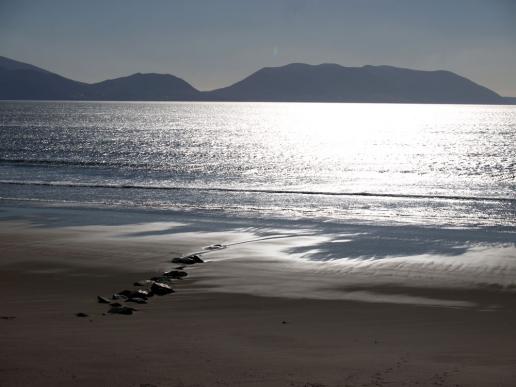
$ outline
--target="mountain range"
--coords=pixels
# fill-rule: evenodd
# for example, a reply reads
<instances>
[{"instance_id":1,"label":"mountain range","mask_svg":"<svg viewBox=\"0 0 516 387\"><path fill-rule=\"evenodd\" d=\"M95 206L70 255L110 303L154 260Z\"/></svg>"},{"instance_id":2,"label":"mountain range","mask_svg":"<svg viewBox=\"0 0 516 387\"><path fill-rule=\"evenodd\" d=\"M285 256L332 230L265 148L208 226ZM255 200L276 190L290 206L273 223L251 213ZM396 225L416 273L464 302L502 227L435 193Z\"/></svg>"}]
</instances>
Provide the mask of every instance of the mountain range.
<instances>
[{"instance_id":1,"label":"mountain range","mask_svg":"<svg viewBox=\"0 0 516 387\"><path fill-rule=\"evenodd\" d=\"M503 97L493 91L455 73L441 70L435 71L412 70L390 66L378 66L346 67L335 64L326 64L314 65L295 63L283 66L262 68L244 79L230 86L210 91L200 91L182 79L169 74L141 73L91 84L75 81L32 65L0 56L0 100L101 100L124 101L257 101L280 102L367 102L390 103L458 103L481 104L516 104L516 98Z\"/></svg>"}]
</instances>

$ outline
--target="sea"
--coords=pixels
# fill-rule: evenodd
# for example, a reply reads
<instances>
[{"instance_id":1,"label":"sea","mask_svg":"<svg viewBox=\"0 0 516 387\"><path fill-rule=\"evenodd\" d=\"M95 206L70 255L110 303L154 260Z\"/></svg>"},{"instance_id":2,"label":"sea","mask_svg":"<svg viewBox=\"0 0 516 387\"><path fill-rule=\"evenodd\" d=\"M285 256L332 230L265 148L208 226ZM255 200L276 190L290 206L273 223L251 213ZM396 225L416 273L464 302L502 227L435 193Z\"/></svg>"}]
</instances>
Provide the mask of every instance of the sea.
<instances>
[{"instance_id":1,"label":"sea","mask_svg":"<svg viewBox=\"0 0 516 387\"><path fill-rule=\"evenodd\" d=\"M106 102L70 102L2 101L0 105L0 199L4 203L150 209L161 211L199 212L237 217L305 219L346 223L435 225L450 227L516 227L516 106L319 103Z\"/></svg>"}]
</instances>

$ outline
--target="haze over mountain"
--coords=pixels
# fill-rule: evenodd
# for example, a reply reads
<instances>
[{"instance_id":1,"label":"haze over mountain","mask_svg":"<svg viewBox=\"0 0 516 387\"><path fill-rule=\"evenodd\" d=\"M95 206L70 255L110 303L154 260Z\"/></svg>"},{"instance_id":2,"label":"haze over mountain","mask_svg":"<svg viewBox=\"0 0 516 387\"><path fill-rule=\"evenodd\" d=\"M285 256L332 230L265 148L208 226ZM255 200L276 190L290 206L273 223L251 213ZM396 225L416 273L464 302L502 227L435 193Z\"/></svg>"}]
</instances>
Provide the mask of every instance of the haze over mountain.
<instances>
[{"instance_id":1,"label":"haze over mountain","mask_svg":"<svg viewBox=\"0 0 516 387\"><path fill-rule=\"evenodd\" d=\"M199 91L182 79L168 74L137 74L91 84L75 81L31 65L0 56L0 99L7 100L102 100L133 101L140 100L179 101L228 101L309 102L373 102L396 103L465 103L488 104L514 104L516 99L502 97L493 91L456 74L448 71L429 71L413 70L387 66L344 67L336 64L311 65L299 63L295 63L279 67L263 68L244 79L228 87L210 91Z\"/></svg>"}]
</instances>

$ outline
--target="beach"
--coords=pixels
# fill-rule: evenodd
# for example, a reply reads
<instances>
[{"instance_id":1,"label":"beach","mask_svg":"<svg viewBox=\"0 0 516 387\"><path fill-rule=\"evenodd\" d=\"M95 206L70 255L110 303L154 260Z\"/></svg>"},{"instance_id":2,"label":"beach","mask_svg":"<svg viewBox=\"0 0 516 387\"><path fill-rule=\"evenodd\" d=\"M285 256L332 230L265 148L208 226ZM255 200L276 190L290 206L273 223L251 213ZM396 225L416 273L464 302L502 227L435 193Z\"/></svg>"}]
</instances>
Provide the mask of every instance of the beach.
<instances>
[{"instance_id":1,"label":"beach","mask_svg":"<svg viewBox=\"0 0 516 387\"><path fill-rule=\"evenodd\" d=\"M287 256L296 252L291 248L317 244L323 236L307 233L307 223L275 224L275 229L252 220L203 216L163 214L78 208L28 208L3 206L0 224L1 278L0 385L5 386L105 386L436 386L513 386L516 379L516 334L513 328L516 321L514 290L510 285L445 286L377 281L365 286L357 278L327 269L327 265L292 265ZM97 302L96 296L108 296L124 289L134 289L133 283L174 268L171 258L201 252L204 263L185 267L188 277L171 283L176 293L151 299L130 316L105 313L110 308ZM512 233L507 235L503 248L514 248ZM215 251L204 249L212 244L223 244L227 248Z\"/></svg>"},{"instance_id":2,"label":"beach","mask_svg":"<svg viewBox=\"0 0 516 387\"><path fill-rule=\"evenodd\" d=\"M478 105L161 102L17 102L0 103L0 362L0 386L134 386L138 387L287 386L291 387L382 386L514 386L516 382L516 300L516 206L514 178L514 107Z\"/></svg>"},{"instance_id":3,"label":"beach","mask_svg":"<svg viewBox=\"0 0 516 387\"><path fill-rule=\"evenodd\" d=\"M85 2L0 0L0 387L516 387L516 19L516 0L470 1L344 1L93 1Z\"/></svg>"}]
</instances>

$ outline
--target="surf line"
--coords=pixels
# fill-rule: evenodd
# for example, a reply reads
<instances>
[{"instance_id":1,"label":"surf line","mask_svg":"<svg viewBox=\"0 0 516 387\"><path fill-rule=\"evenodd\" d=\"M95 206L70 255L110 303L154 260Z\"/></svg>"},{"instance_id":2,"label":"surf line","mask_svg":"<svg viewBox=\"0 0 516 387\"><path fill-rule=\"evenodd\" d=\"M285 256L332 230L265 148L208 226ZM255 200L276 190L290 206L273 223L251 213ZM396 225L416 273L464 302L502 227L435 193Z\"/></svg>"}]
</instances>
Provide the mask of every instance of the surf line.
<instances>
[{"instance_id":1,"label":"surf line","mask_svg":"<svg viewBox=\"0 0 516 387\"><path fill-rule=\"evenodd\" d=\"M88 183L56 182L33 181L0 180L0 184L10 185L31 186L45 186L56 187L79 188L125 189L144 190L196 191L215 192L255 193L274 194L314 195L323 196L375 197L410 199L441 200L474 201L503 202L516 202L516 198L502 197L486 197L464 196L458 195L418 194L385 193L363 192L344 192L322 191L291 190L285 189L236 188L224 187L199 187L177 186L161 186L137 184L108 184L100 183L96 184Z\"/></svg>"}]
</instances>

